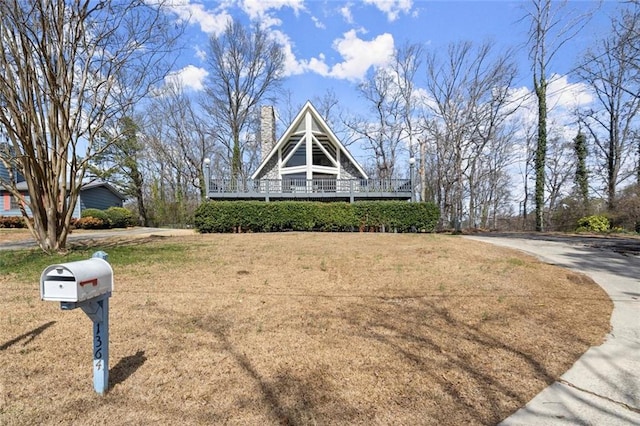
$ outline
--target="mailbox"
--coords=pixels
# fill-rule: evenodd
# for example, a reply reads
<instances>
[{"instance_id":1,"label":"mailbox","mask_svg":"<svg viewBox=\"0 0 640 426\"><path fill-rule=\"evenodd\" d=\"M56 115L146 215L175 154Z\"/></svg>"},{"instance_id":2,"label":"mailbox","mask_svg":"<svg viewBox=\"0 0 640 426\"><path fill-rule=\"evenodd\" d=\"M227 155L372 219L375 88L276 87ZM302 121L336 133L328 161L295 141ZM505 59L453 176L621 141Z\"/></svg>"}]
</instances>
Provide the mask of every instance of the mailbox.
<instances>
[{"instance_id":1,"label":"mailbox","mask_svg":"<svg viewBox=\"0 0 640 426\"><path fill-rule=\"evenodd\" d=\"M109 262L100 258L92 258L90 259L48 266L43 272L40 281L41 298L46 301L79 302L86 300L111 292L113 288L113 272Z\"/></svg>"}]
</instances>

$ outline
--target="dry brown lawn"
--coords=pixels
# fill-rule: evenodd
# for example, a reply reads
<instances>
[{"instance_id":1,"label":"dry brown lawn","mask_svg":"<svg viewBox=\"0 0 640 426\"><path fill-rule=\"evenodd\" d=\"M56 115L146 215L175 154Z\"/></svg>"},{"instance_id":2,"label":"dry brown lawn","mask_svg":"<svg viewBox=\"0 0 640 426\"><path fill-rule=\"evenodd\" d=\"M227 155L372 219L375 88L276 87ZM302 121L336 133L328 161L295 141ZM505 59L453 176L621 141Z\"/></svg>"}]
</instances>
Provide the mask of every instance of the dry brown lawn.
<instances>
[{"instance_id":1,"label":"dry brown lawn","mask_svg":"<svg viewBox=\"0 0 640 426\"><path fill-rule=\"evenodd\" d=\"M0 243L7 243L12 242L30 240L34 240L28 230L24 229L11 229L13 228L6 229L2 228L4 229L0 229Z\"/></svg>"},{"instance_id":2,"label":"dry brown lawn","mask_svg":"<svg viewBox=\"0 0 640 426\"><path fill-rule=\"evenodd\" d=\"M203 235L154 239L144 244L174 245L175 255L170 261L114 265L116 282L111 304L111 353L110 390L103 398L93 392L91 366L91 321L79 310L62 312L56 303L39 301L38 284L0 275L0 425L63 424L238 424L245 425L386 424L439 425L494 424L512 413L570 367L590 346L600 344L608 330L612 303L598 286L584 276L542 263L524 254L450 236L424 235L305 233L271 234Z\"/></svg>"}]
</instances>

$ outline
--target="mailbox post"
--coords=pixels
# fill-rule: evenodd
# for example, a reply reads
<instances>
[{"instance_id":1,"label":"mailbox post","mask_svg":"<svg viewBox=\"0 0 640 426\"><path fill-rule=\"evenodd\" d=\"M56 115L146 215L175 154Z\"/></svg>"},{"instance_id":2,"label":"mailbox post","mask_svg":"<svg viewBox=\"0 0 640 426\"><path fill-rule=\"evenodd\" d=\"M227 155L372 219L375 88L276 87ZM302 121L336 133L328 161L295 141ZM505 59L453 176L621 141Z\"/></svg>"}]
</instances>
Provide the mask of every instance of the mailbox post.
<instances>
[{"instance_id":1,"label":"mailbox post","mask_svg":"<svg viewBox=\"0 0 640 426\"><path fill-rule=\"evenodd\" d=\"M49 266L43 272L41 278L41 300L48 300L59 301L62 310L70 310L81 308L93 323L93 376L94 388L97 393L103 395L108 388L109 364L109 301L113 288L113 270L107 261L108 255L104 252L100 251L93 254L92 258L87 260Z\"/></svg>"}]
</instances>

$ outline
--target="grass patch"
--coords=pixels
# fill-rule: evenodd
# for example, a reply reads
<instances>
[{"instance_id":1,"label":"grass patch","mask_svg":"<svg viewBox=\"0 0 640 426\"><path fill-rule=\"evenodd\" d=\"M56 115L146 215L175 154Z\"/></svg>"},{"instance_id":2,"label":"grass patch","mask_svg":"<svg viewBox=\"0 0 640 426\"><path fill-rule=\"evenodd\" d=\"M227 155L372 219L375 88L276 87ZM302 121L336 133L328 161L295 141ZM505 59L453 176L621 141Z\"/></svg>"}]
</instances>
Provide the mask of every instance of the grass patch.
<instances>
[{"instance_id":1,"label":"grass patch","mask_svg":"<svg viewBox=\"0 0 640 426\"><path fill-rule=\"evenodd\" d=\"M51 264L66 263L90 258L95 252L101 250L107 252L112 267L136 265L145 265L161 263L169 266L179 264L188 263L190 258L187 253L191 249L185 245L169 244L157 245L159 246L145 245L121 245L104 247L98 246L91 248L71 249L65 255L57 254L47 255L38 249L9 251L0 251L0 275L13 275L16 280L27 282L38 282L42 271Z\"/></svg>"},{"instance_id":2,"label":"grass patch","mask_svg":"<svg viewBox=\"0 0 640 426\"><path fill-rule=\"evenodd\" d=\"M590 280L509 250L447 236L388 234L285 234L200 235L151 240L130 245L87 247L69 254L83 259L99 248L109 252L116 279L111 305L110 390L103 398L93 392L91 380L91 323L81 311L61 311L56 303L39 301L38 276L44 267L59 260L30 253L1 253L0 284L0 322L0 424L98 424L106 420L114 424L417 424L462 425L497 424L565 372L586 349L601 342L608 330L612 304L603 291ZM518 268L516 273L504 273L505 263Z\"/></svg>"}]
</instances>

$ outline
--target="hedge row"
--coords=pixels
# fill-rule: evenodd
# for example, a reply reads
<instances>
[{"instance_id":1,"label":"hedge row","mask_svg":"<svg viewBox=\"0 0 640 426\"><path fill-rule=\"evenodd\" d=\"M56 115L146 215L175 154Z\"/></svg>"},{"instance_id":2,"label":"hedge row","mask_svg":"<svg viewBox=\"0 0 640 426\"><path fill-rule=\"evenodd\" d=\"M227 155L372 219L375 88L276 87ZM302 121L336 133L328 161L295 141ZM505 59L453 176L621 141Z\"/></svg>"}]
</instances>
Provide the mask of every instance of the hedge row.
<instances>
[{"instance_id":1,"label":"hedge row","mask_svg":"<svg viewBox=\"0 0 640 426\"><path fill-rule=\"evenodd\" d=\"M439 209L432 203L412 203L397 201L358 202L354 203L289 202L233 201L210 201L200 205L195 213L194 224L197 231L203 233L254 232L301 231L383 231L392 232L433 231L439 219Z\"/></svg>"}]
</instances>

